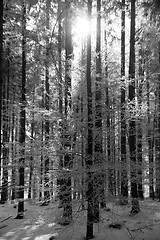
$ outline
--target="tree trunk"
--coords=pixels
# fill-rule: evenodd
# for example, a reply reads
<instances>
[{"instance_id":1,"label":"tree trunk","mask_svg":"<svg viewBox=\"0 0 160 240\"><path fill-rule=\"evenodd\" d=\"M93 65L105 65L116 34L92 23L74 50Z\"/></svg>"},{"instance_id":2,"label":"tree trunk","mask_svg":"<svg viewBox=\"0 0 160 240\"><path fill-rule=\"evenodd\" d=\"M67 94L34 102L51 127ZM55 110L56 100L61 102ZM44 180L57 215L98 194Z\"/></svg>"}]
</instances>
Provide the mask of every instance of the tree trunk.
<instances>
[{"instance_id":1,"label":"tree trunk","mask_svg":"<svg viewBox=\"0 0 160 240\"><path fill-rule=\"evenodd\" d=\"M34 162L33 164L34 156L33 152L34 148L33 146L34 132L34 101L35 95L34 97L35 93L35 88L34 86L33 92L32 96L33 94L32 101L33 101L32 104L33 104L32 109L31 116L32 114L31 119L31 140L30 145L31 143L30 150L30 155L31 153L30 160L30 166L29 181L28 197L28 199L31 199L32 195L32 186L33 170L33 166Z\"/></svg>"},{"instance_id":2,"label":"tree trunk","mask_svg":"<svg viewBox=\"0 0 160 240\"><path fill-rule=\"evenodd\" d=\"M101 94L102 88L102 79L101 58L101 0L97 0L97 23L96 44L96 69L95 94L95 156L94 163L99 169L98 173L94 173L94 221L97 222L99 221L99 204L100 202L103 207L105 207L104 188L104 182L102 170L103 168L102 166L104 161L103 160L102 136L102 92Z\"/></svg>"},{"instance_id":3,"label":"tree trunk","mask_svg":"<svg viewBox=\"0 0 160 240\"><path fill-rule=\"evenodd\" d=\"M122 6L121 25L121 195L126 198L128 197L128 181L127 170L126 151L126 110L125 111L126 107L125 108L126 103L125 96L126 96L125 83L125 0L122 0Z\"/></svg>"},{"instance_id":4,"label":"tree trunk","mask_svg":"<svg viewBox=\"0 0 160 240\"><path fill-rule=\"evenodd\" d=\"M19 181L18 177L19 177L17 169L18 160L17 160L19 156L19 146L17 146L18 144L18 139L19 135L18 137L19 131L19 111L16 111L16 107L14 110L14 116L15 122L13 132L14 130L14 142L15 142L13 146L12 164L14 165L12 169L12 183L13 187L12 194L12 200L14 200L14 198L18 198L18 194L17 187L19 183Z\"/></svg>"},{"instance_id":5,"label":"tree trunk","mask_svg":"<svg viewBox=\"0 0 160 240\"><path fill-rule=\"evenodd\" d=\"M137 178L136 159L136 124L134 112L135 110L135 0L131 0L131 19L130 38L130 47L129 66L129 109L130 113L129 126L129 135L128 139L129 143L130 159L130 164L131 174L130 172L131 180L131 190L132 204L132 208L131 212L134 213L138 213L139 211L139 203L137 199L138 195L137 188Z\"/></svg>"},{"instance_id":6,"label":"tree trunk","mask_svg":"<svg viewBox=\"0 0 160 240\"><path fill-rule=\"evenodd\" d=\"M156 168L156 190L155 188L156 197L160 202L160 73L158 76L157 96L157 126L156 147L156 156L155 160ZM160 40L159 42L159 67L160 65Z\"/></svg>"},{"instance_id":7,"label":"tree trunk","mask_svg":"<svg viewBox=\"0 0 160 240\"><path fill-rule=\"evenodd\" d=\"M65 175L64 176L63 181L64 188L63 193L63 218L61 223L62 225L66 225L70 223L72 219L72 182L70 169L72 168L73 162L71 151L71 134L69 133L70 129L69 123L71 114L71 108L72 104L71 99L71 69L72 63L73 45L72 41L71 16L71 3L66 0L65 3L66 14L65 21L65 55L66 59L65 64L65 113L65 120L63 121L64 141L64 147L65 151L64 160L64 173L63 172L61 173Z\"/></svg>"},{"instance_id":8,"label":"tree trunk","mask_svg":"<svg viewBox=\"0 0 160 240\"><path fill-rule=\"evenodd\" d=\"M49 109L49 38L50 37L46 36L46 50L45 69L45 98L44 96L45 104L45 108L48 113ZM47 151L45 155L44 172L44 201L48 204L50 199L49 180L49 156L48 152L50 151ZM45 117L45 148L49 150L49 117L47 114ZM46 3L46 29L49 30L50 11L50 4L51 4L50 0L47 0Z\"/></svg>"},{"instance_id":9,"label":"tree trunk","mask_svg":"<svg viewBox=\"0 0 160 240\"><path fill-rule=\"evenodd\" d=\"M1 201L2 205L4 203L8 200L8 172L9 154L9 147L8 147L10 131L9 120L9 97L9 90L10 72L10 45L8 42L6 52L6 63L7 73L4 79L3 86L3 94L2 92L3 103L2 110L3 108L3 113L2 117L3 121L2 127L3 126L2 130L3 134L3 147L2 152L3 160L2 183Z\"/></svg>"},{"instance_id":10,"label":"tree trunk","mask_svg":"<svg viewBox=\"0 0 160 240\"><path fill-rule=\"evenodd\" d=\"M40 169L40 185L39 198L41 202L43 199L43 183L44 167L44 123L43 118L44 116L42 112L41 117L42 115L41 130L41 154ZM44 109L44 80L42 80L42 94L41 92L42 96L41 94L42 98L42 109Z\"/></svg>"},{"instance_id":11,"label":"tree trunk","mask_svg":"<svg viewBox=\"0 0 160 240\"><path fill-rule=\"evenodd\" d=\"M15 102L15 88L13 88L13 92L12 107L12 115L11 132L12 150L11 148L12 156L12 177L11 175L12 181L11 179L12 189L11 200L14 200L16 197L16 192L15 188L16 180L15 182L16 176L16 166L15 168L16 162L16 147L15 140L16 142L15 135L15 130L16 126L15 119L15 106L14 108Z\"/></svg>"},{"instance_id":12,"label":"tree trunk","mask_svg":"<svg viewBox=\"0 0 160 240\"><path fill-rule=\"evenodd\" d=\"M20 149L20 153L19 166L20 164L19 171L19 196L18 209L18 213L16 217L18 219L22 219L24 216L24 174L25 152L25 132L26 114L25 110L26 104L26 2L27 1L23 0L22 7L22 80L21 91L20 110L20 120L19 139Z\"/></svg>"},{"instance_id":13,"label":"tree trunk","mask_svg":"<svg viewBox=\"0 0 160 240\"><path fill-rule=\"evenodd\" d=\"M106 78L105 91L105 97L106 115L106 123L107 141L107 155L108 173L108 190L110 194L113 194L113 184L112 186L113 180L113 171L111 161L111 138L110 133L111 123L110 114L111 110L109 94L108 74L108 70L107 47L107 34L105 29L104 39L105 43L105 74Z\"/></svg>"},{"instance_id":14,"label":"tree trunk","mask_svg":"<svg viewBox=\"0 0 160 240\"><path fill-rule=\"evenodd\" d=\"M3 6L4 8L3 4L3 0L1 0L0 3L0 134L2 130L2 90L3 74L3 67L2 63L3 55ZM1 152L2 154L1 145L2 140L1 137L1 133L0 135L0 179L1 177L1 163L2 165L1 158Z\"/></svg>"},{"instance_id":15,"label":"tree trunk","mask_svg":"<svg viewBox=\"0 0 160 240\"><path fill-rule=\"evenodd\" d=\"M148 77L148 73L146 73L146 77L147 93L147 112L148 126L147 131L148 129L148 150L149 166L149 197L151 197L154 201L154 171L153 158L154 160L153 151L153 139L152 126L150 112L150 86ZM147 69L146 72L148 72Z\"/></svg>"},{"instance_id":16,"label":"tree trunk","mask_svg":"<svg viewBox=\"0 0 160 240\"><path fill-rule=\"evenodd\" d=\"M138 87L137 96L139 112L139 116L137 120L137 154L138 172L138 196L141 200L142 199L144 198L143 193L142 168L142 110L141 112L142 104L142 89L144 81L144 70L142 66L143 66L144 59L142 47L143 46L140 46L139 55L139 67L138 72L139 70L139 76ZM142 43L140 44L142 45Z\"/></svg>"},{"instance_id":17,"label":"tree trunk","mask_svg":"<svg viewBox=\"0 0 160 240\"><path fill-rule=\"evenodd\" d=\"M116 121L115 110L116 112L115 105L116 105L115 101L115 97L113 97L111 109L111 142L110 140L111 146L111 155L112 171L112 195L115 196L116 196L116 144L115 146L116 142L115 142L116 140L116 130L115 132Z\"/></svg>"},{"instance_id":18,"label":"tree trunk","mask_svg":"<svg viewBox=\"0 0 160 240\"><path fill-rule=\"evenodd\" d=\"M86 158L86 162L87 180L87 185L88 183L87 191L86 193L88 206L87 207L87 226L86 239L92 239L93 237L93 226L94 208L93 199L94 195L93 180L93 173L91 169L93 164L93 132L92 105L92 96L91 77L91 25L92 5L92 0L88 0L88 12L89 28L89 32L87 38L87 102L88 118L87 122L88 126L87 125L88 130Z\"/></svg>"},{"instance_id":19,"label":"tree trunk","mask_svg":"<svg viewBox=\"0 0 160 240\"><path fill-rule=\"evenodd\" d=\"M82 205L82 210L86 209L85 208L85 178L85 174L83 170L85 166L85 160L84 162L85 156L85 136L84 138L85 132L84 127L83 127L85 123L85 117L84 110L85 112L84 105L84 77L85 77L82 71L81 73L81 88L80 92L81 94L80 99L80 103L81 121L81 127L82 125L81 134L81 164L82 168L81 185ZM82 69L84 67L85 55L86 46L83 42L82 44L81 55L81 65Z\"/></svg>"},{"instance_id":20,"label":"tree trunk","mask_svg":"<svg viewBox=\"0 0 160 240\"><path fill-rule=\"evenodd\" d=\"M60 1L58 1L58 9L57 13L58 23L58 78L59 82L58 86L59 102L58 101L59 115L60 120L59 124L60 140L60 144L59 167L59 173L57 181L58 190L59 200L59 208L63 206L63 191L62 193L63 187L63 177L61 176L61 172L63 168L63 157L61 153L63 146L63 123L63 102L62 79L62 11L61 6L62 2Z\"/></svg>"}]
</instances>

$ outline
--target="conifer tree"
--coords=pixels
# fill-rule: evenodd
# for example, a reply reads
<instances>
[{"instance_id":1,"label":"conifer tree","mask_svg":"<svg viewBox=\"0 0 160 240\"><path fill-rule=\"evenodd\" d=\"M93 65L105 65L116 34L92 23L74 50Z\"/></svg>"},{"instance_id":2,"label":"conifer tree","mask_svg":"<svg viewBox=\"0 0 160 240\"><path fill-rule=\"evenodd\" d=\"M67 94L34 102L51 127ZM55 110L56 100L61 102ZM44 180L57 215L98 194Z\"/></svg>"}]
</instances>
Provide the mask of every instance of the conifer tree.
<instances>
[{"instance_id":1,"label":"conifer tree","mask_svg":"<svg viewBox=\"0 0 160 240\"><path fill-rule=\"evenodd\" d=\"M26 125L25 127L26 121L26 109L25 111L26 103L26 0L23 0L22 5L22 73L21 88L20 93L21 91L20 108L20 120L19 139L20 149L20 153L19 166L20 164L19 171L19 193L18 212L16 218L18 219L22 219L24 216L24 184L25 172L24 168L25 158L25 149L26 129Z\"/></svg>"},{"instance_id":2,"label":"conifer tree","mask_svg":"<svg viewBox=\"0 0 160 240\"><path fill-rule=\"evenodd\" d=\"M2 155L3 162L2 167L3 165L2 172L2 186L1 199L1 203L5 203L8 199L8 173L9 153L9 147L8 147L10 131L8 130L10 129L9 122L10 121L9 118L10 118L9 113L9 98L10 78L10 44L9 41L6 45L5 54L3 55L7 56L5 58L4 65L6 70L7 70L4 75L3 85L2 90L2 134L3 138L2 139L3 142Z\"/></svg>"},{"instance_id":3,"label":"conifer tree","mask_svg":"<svg viewBox=\"0 0 160 240\"><path fill-rule=\"evenodd\" d=\"M104 185L102 169L101 169L104 162L103 159L102 135L102 84L102 80L101 51L101 1L97 0L97 20L96 41L96 71L95 92L96 90L95 97L95 148L95 157L94 164L99 167L99 169L98 173L95 173L94 180L94 193L95 191L94 198L94 221L97 222L99 221L99 206L100 202L103 208L105 206L104 191Z\"/></svg>"},{"instance_id":4,"label":"conifer tree","mask_svg":"<svg viewBox=\"0 0 160 240\"><path fill-rule=\"evenodd\" d=\"M2 62L3 54L3 9L4 5L3 4L3 0L1 0L0 3L0 133L1 133L2 127L2 91L3 75L3 66L2 64L3 60ZM1 138L1 134L0 135L0 167L1 165L1 152L2 154L1 149L2 149L1 147L1 143L2 139ZM0 178L1 176L1 166L0 168Z\"/></svg>"},{"instance_id":5,"label":"conifer tree","mask_svg":"<svg viewBox=\"0 0 160 240\"><path fill-rule=\"evenodd\" d=\"M86 75L87 85L87 131L88 129L86 156L86 161L87 181L88 187L87 185L87 190L86 194L87 198L87 226L86 239L92 239L93 237L93 230L94 210L94 206L93 201L94 197L93 178L93 173L91 169L93 164L93 121L92 116L93 118L92 111L92 96L91 77L91 26L92 6L92 0L88 0L88 14L89 28L89 32L87 38L87 73Z\"/></svg>"},{"instance_id":6,"label":"conifer tree","mask_svg":"<svg viewBox=\"0 0 160 240\"><path fill-rule=\"evenodd\" d=\"M131 18L130 37L130 46L129 65L129 108L130 112L129 127L129 135L128 139L129 143L130 159L131 173L130 175L131 179L131 190L132 204L132 208L131 212L134 213L138 213L139 211L139 203L137 199L138 195L137 188L137 178L136 159L136 122L134 113L135 109L135 4L136 0L131 0Z\"/></svg>"},{"instance_id":7,"label":"conifer tree","mask_svg":"<svg viewBox=\"0 0 160 240\"><path fill-rule=\"evenodd\" d=\"M138 196L141 200L142 199L144 198L143 193L142 170L142 162L143 158L142 153L142 139L143 135L142 128L142 113L141 108L142 110L142 90L144 82L144 67L143 69L144 63L144 53L142 46L142 42L140 42L139 57L138 73L139 75L138 87L137 96L139 112L139 115L137 121L137 154L138 172Z\"/></svg>"},{"instance_id":8,"label":"conifer tree","mask_svg":"<svg viewBox=\"0 0 160 240\"><path fill-rule=\"evenodd\" d=\"M71 75L71 71L73 52L72 34L71 13L71 3L66 0L65 3L65 94L64 113L65 115L63 123L64 138L64 147L65 151L64 158L64 175L63 179L64 179L63 183L64 187L62 199L63 199L63 218L61 224L66 225L70 223L72 219L72 181L70 169L71 169L73 165L73 161L71 152L72 148L71 143L72 139L71 138L69 121L70 121L72 105L71 92L71 82L72 80Z\"/></svg>"},{"instance_id":9,"label":"conifer tree","mask_svg":"<svg viewBox=\"0 0 160 240\"><path fill-rule=\"evenodd\" d=\"M126 103L125 96L126 98L125 81L125 0L122 0L122 4L121 23L121 78L122 76L121 85L121 169L122 167L121 174L121 193L123 197L128 197L128 178L127 173L126 154L126 109L125 105Z\"/></svg>"},{"instance_id":10,"label":"conifer tree","mask_svg":"<svg viewBox=\"0 0 160 240\"><path fill-rule=\"evenodd\" d=\"M47 33L46 40L45 65L45 89L44 100L46 112L50 111L49 110L49 57L50 59L49 50L49 40L48 31ZM44 173L44 185L45 183L44 197L45 203L48 204L50 196L49 185L49 166L50 162L49 161L48 150L46 156L45 154ZM49 124L49 119L48 112L45 117L44 130L45 128L45 145L46 149L49 149L49 129L50 131ZM46 2L46 28L49 32L50 11L50 6L51 2L52 1L48 0Z\"/></svg>"}]
</instances>

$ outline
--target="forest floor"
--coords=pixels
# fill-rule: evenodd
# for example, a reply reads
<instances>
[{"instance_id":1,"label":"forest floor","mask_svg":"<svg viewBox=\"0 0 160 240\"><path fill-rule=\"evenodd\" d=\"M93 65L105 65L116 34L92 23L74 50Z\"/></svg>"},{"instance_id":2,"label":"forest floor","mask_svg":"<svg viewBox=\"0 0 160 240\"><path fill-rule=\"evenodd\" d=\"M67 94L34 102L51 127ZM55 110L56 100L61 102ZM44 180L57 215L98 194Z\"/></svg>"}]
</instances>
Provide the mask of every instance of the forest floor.
<instances>
[{"instance_id":1,"label":"forest floor","mask_svg":"<svg viewBox=\"0 0 160 240\"><path fill-rule=\"evenodd\" d=\"M8 203L4 205L0 205L0 240L48 240L52 235L55 240L84 240L86 231L86 211L82 211L81 208L80 203L75 202L73 209L73 222L67 226L62 226L57 223L59 218L61 217L62 209L58 209L58 202L53 202L46 206L40 206L40 204L26 201L25 204L25 217L21 220L15 219L17 212L17 207L15 208L16 204ZM106 210L101 210L100 216L101 216L99 223L94 224L94 233L95 237L94 240L127 240L131 239L140 240L160 240L160 202L149 200L151 199L147 199L139 202L141 211L135 215L130 215L131 204L124 206L117 205L116 202L108 202Z\"/></svg>"}]
</instances>

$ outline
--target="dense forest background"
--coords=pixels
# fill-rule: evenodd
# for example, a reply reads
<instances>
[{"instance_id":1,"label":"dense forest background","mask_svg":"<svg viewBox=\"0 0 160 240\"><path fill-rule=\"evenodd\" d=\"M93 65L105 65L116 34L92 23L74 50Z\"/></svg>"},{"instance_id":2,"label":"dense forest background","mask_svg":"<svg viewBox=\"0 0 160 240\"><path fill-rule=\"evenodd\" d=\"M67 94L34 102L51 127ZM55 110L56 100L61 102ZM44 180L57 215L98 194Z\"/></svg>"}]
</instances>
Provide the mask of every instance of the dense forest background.
<instances>
[{"instance_id":1,"label":"dense forest background","mask_svg":"<svg viewBox=\"0 0 160 240\"><path fill-rule=\"evenodd\" d=\"M139 201L147 197L160 200L160 55L160 4L158 0L149 1L145 0L112 0L91 0L85 1L57 0L0 0L0 131L1 135L0 154L0 199L1 204L18 199L18 209L17 218L23 218L25 199L39 200L44 206L53 200L59 200L59 208L63 209L61 224L66 225L72 221L72 211L73 201L77 200L81 205L82 209L87 209L87 228L86 239L93 239L93 224L99 221L100 215L100 208L106 208L106 200L118 198L121 204L127 204L129 198L133 199L131 211L134 215L140 211Z\"/></svg>"}]
</instances>

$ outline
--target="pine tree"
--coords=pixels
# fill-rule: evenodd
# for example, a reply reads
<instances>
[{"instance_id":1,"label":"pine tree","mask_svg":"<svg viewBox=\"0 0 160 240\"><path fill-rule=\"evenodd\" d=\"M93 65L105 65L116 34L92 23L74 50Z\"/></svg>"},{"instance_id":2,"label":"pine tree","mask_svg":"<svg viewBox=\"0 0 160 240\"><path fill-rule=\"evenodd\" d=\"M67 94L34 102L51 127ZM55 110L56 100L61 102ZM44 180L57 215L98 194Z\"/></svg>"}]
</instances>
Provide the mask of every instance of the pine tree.
<instances>
[{"instance_id":1,"label":"pine tree","mask_svg":"<svg viewBox=\"0 0 160 240\"><path fill-rule=\"evenodd\" d=\"M102 169L101 169L104 162L103 159L102 135L102 83L102 79L101 58L101 1L97 0L97 22L96 43L96 71L95 92L96 90L95 97L95 157L94 164L99 167L99 171L98 173L94 173L94 193L95 191L94 198L94 221L97 222L99 221L99 205L101 202L101 206L105 208L104 187L104 181L103 176Z\"/></svg>"},{"instance_id":2,"label":"pine tree","mask_svg":"<svg viewBox=\"0 0 160 240\"><path fill-rule=\"evenodd\" d=\"M72 148L71 143L72 139L71 138L69 121L71 116L72 105L71 92L71 70L73 53L72 32L71 25L72 27L71 20L71 3L66 0L65 3L65 34L65 101L64 105L65 119L63 122L64 140L64 147L65 151L64 160L64 164L63 166L65 170L64 171L64 179L63 183L64 187L63 188L64 190L62 198L63 198L63 218L61 224L66 225L70 223L72 219L72 182L70 169L71 169L73 165L73 161L71 152Z\"/></svg>"},{"instance_id":3,"label":"pine tree","mask_svg":"<svg viewBox=\"0 0 160 240\"><path fill-rule=\"evenodd\" d=\"M13 163L12 170L12 176L11 174L12 179L11 181L12 187L11 200L14 200L16 197L16 169L14 165L16 162L16 148L15 144L16 140L16 130L15 132L16 126L16 113L14 105L15 103L15 88L13 87L12 105L12 109L11 126L11 139L12 145L11 149L12 157L12 165Z\"/></svg>"},{"instance_id":4,"label":"pine tree","mask_svg":"<svg viewBox=\"0 0 160 240\"><path fill-rule=\"evenodd\" d=\"M158 76L157 97L157 128L156 145L156 157L155 161L156 169L156 186L155 190L156 196L160 201L160 116L159 118L160 112L160 73ZM159 67L160 65L160 41L158 42L159 56Z\"/></svg>"},{"instance_id":5,"label":"pine tree","mask_svg":"<svg viewBox=\"0 0 160 240\"><path fill-rule=\"evenodd\" d=\"M150 108L150 86L148 72L148 66L146 66L146 79L147 97L147 110L148 128L148 135L147 133L148 141L148 149L149 167L149 197L153 198L154 201L154 159L153 138L152 125L151 121ZM147 63L148 61L148 56L147 58Z\"/></svg>"},{"instance_id":6,"label":"pine tree","mask_svg":"<svg viewBox=\"0 0 160 240\"><path fill-rule=\"evenodd\" d=\"M92 6L92 0L88 0L88 14L89 28L89 32L87 38L87 77L86 75L87 81L87 112L88 110L87 116L88 114L87 125L88 132L87 141L86 159L86 163L87 179L88 188L87 186L87 191L86 193L88 206L87 207L87 226L86 239L92 239L93 237L93 223L94 211L93 213L94 207L93 200L94 196L93 179L93 172L89 169L92 168L93 162L93 133L92 104L92 96L91 77L91 26Z\"/></svg>"},{"instance_id":7,"label":"pine tree","mask_svg":"<svg viewBox=\"0 0 160 240\"><path fill-rule=\"evenodd\" d=\"M19 171L19 194L18 213L16 217L18 219L22 219L24 216L24 181L25 173L24 169L25 157L25 135L26 113L26 109L25 111L26 103L26 2L27 1L23 0L22 5L22 75L21 90L20 109L20 120L19 139L20 149L20 153L19 166L20 164Z\"/></svg>"},{"instance_id":8,"label":"pine tree","mask_svg":"<svg viewBox=\"0 0 160 240\"><path fill-rule=\"evenodd\" d=\"M142 47L142 42L140 42L139 57L139 62L138 69L139 79L138 83L137 98L138 102L139 114L137 121L137 154L138 172L138 196L141 200L142 199L144 198L143 194L142 169L142 158L143 160L142 151L142 139L143 135L142 128L142 110L141 112L142 106L142 90L144 82L144 67L143 69L144 61L144 55Z\"/></svg>"},{"instance_id":9,"label":"pine tree","mask_svg":"<svg viewBox=\"0 0 160 240\"><path fill-rule=\"evenodd\" d=\"M59 150L61 151L63 147L63 100L62 75L62 6L61 8L62 2L60 1L58 1L58 8L57 12L58 24L58 82L59 80L58 87L58 95L59 99L58 102L59 116L60 120L59 123L60 141L60 148ZM57 180L57 184L59 192L58 191L59 197L59 207L62 207L63 205L63 177L61 177L61 172L63 168L63 157L60 153L59 160L59 175Z\"/></svg>"},{"instance_id":10,"label":"pine tree","mask_svg":"<svg viewBox=\"0 0 160 240\"><path fill-rule=\"evenodd\" d=\"M129 100L130 110L129 129L129 135L128 139L129 143L130 159L131 173L130 172L131 182L131 190L132 204L132 208L131 213L135 213L139 212L139 203L137 199L138 195L137 188L137 178L136 159L136 134L135 136L136 130L136 122L134 114L135 108L135 1L137 0L131 0L131 19L130 38L130 47L129 66Z\"/></svg>"},{"instance_id":11,"label":"pine tree","mask_svg":"<svg viewBox=\"0 0 160 240\"><path fill-rule=\"evenodd\" d=\"M3 57L3 9L4 5L3 4L3 0L1 0L0 3L0 134L2 129L2 91L3 75L3 64L2 66L3 59L2 61ZM0 167L2 163L1 158L2 150L1 145L2 137L1 139L1 134L0 135ZM1 166L0 168L0 178L1 176Z\"/></svg>"},{"instance_id":12,"label":"pine tree","mask_svg":"<svg viewBox=\"0 0 160 240\"><path fill-rule=\"evenodd\" d=\"M45 66L45 94L44 99L46 112L49 112L49 40L48 33L47 31L46 41ZM45 161L44 166L45 170L44 171L44 182L45 186L44 195L44 199L46 203L47 204L48 204L50 196L49 185L49 165L50 163L48 153L47 153L45 157ZM49 132L50 128L49 124L48 113L47 115L46 113L44 126L45 130L45 145L46 149L49 149ZM48 0L46 2L46 29L49 30L50 12L50 6L51 2L52 1Z\"/></svg>"},{"instance_id":13,"label":"pine tree","mask_svg":"<svg viewBox=\"0 0 160 240\"><path fill-rule=\"evenodd\" d=\"M10 123L9 117L10 119L9 112L9 99L10 71L10 45L9 41L6 45L6 49L5 52L6 58L4 63L5 68L7 71L5 72L2 90L2 113L2 118L3 122L2 126L3 138L3 147L2 151L3 161L2 182L1 202L1 203L5 203L8 199L8 173L9 153L9 149L8 145L10 136L10 130L9 121Z\"/></svg>"},{"instance_id":14,"label":"pine tree","mask_svg":"<svg viewBox=\"0 0 160 240\"><path fill-rule=\"evenodd\" d=\"M31 142L30 140L31 147L30 145L31 151L30 149L31 153L29 165L30 166L29 179L29 184L28 195L28 199L31 199L32 195L32 182L33 176L34 158L33 149L34 149L33 145L34 141L33 142L34 138L34 130L35 132L34 128L35 124L34 123L34 112L35 96L35 88L34 86L33 92L32 103L31 118Z\"/></svg>"},{"instance_id":15,"label":"pine tree","mask_svg":"<svg viewBox=\"0 0 160 240\"><path fill-rule=\"evenodd\" d=\"M125 87L126 89L125 82L125 0L122 0L122 4L121 23L121 79L122 77L121 84L121 169L122 167L121 174L121 193L123 197L128 197L128 180L127 171L126 152L126 106L125 108L126 102L125 98L126 96L126 92Z\"/></svg>"}]
</instances>

